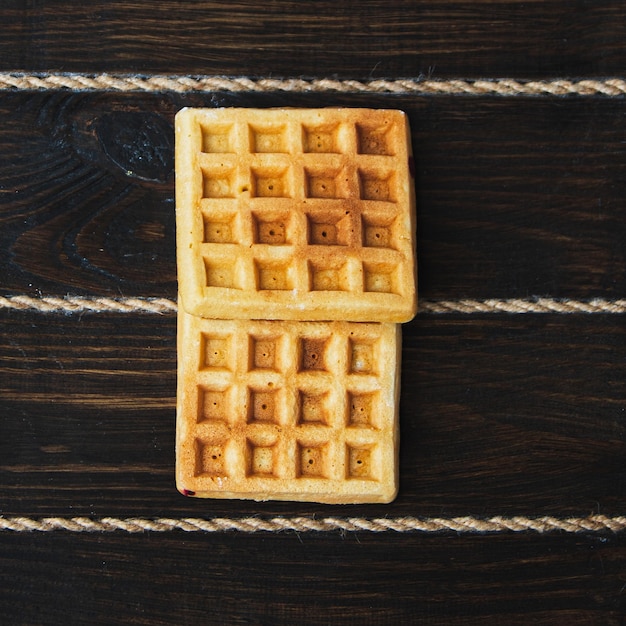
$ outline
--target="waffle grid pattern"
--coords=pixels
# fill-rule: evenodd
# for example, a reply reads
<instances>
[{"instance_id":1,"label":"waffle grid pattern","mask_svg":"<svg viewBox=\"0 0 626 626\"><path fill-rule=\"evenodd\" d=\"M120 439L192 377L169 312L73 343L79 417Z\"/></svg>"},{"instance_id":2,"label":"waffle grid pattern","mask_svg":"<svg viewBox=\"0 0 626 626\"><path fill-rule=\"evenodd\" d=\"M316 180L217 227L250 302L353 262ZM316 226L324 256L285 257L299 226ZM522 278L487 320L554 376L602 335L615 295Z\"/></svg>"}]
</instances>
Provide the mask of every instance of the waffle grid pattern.
<instances>
[{"instance_id":1,"label":"waffle grid pattern","mask_svg":"<svg viewBox=\"0 0 626 626\"><path fill-rule=\"evenodd\" d=\"M179 427L179 446L191 452L179 460L179 488L183 493L211 491L213 497L243 497L257 499L294 499L336 502L341 497L353 501L388 501L395 496L396 480L395 469L396 443L396 373L399 325L389 324L207 320L179 311L179 328L189 356L184 357L181 378L185 383L179 414L189 416Z\"/></svg>"},{"instance_id":2,"label":"waffle grid pattern","mask_svg":"<svg viewBox=\"0 0 626 626\"><path fill-rule=\"evenodd\" d=\"M336 109L314 112L295 109L259 111L242 117L224 110L186 110L177 117L189 149L179 152L182 168L193 172L189 184L178 187L178 205L182 227L179 233L180 263L191 269L181 280L180 291L187 310L205 317L299 319L335 319L349 311L352 321L407 321L416 313L413 225L413 204L406 122L402 112L353 110L350 117Z\"/></svg>"}]
</instances>

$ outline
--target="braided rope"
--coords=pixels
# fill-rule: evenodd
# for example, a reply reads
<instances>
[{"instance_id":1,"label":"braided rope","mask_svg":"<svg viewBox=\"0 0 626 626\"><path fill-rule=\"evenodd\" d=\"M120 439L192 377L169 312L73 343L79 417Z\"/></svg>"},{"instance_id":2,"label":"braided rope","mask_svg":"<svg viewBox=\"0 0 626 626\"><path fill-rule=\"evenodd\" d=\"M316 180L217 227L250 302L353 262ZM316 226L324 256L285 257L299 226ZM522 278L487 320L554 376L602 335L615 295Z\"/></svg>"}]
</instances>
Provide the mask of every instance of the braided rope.
<instances>
[{"instance_id":1,"label":"braided rope","mask_svg":"<svg viewBox=\"0 0 626 626\"><path fill-rule=\"evenodd\" d=\"M533 313L548 313L571 314L577 313L594 314L621 314L626 313L626 299L609 300L597 298L586 301L567 299L539 298L531 298L527 299L497 299L475 300L465 299L453 301L420 301L420 312L433 314L456 313L474 314L481 313L508 313L512 314Z\"/></svg>"},{"instance_id":2,"label":"braided rope","mask_svg":"<svg viewBox=\"0 0 626 626\"><path fill-rule=\"evenodd\" d=\"M609 300L596 298L586 301L568 299L530 298L528 299L497 299L475 300L466 299L449 301L422 300L419 305L419 314L446 314L451 313L474 314L497 313L520 314L526 313L593 314L626 314L626 299ZM164 298L145 298L137 297L123 298L74 296L60 297L50 296L34 297L23 295L0 296L0 309L33 310L48 313L58 312L67 314L88 312L143 313L163 314L176 312L177 304L175 300Z\"/></svg>"},{"instance_id":3,"label":"braided rope","mask_svg":"<svg viewBox=\"0 0 626 626\"><path fill-rule=\"evenodd\" d=\"M142 298L138 297L122 298L73 296L59 297L50 296L34 297L23 295L5 297L0 295L0 309L33 310L48 313L60 312L69 314L86 312L149 313L161 314L175 312L177 308L176 301L164 298Z\"/></svg>"},{"instance_id":4,"label":"braided rope","mask_svg":"<svg viewBox=\"0 0 626 626\"><path fill-rule=\"evenodd\" d=\"M325 79L283 79L216 76L118 75L109 74L47 73L5 72L0 74L0 90L50 90L148 92L213 92L218 91L241 92L269 92L273 91L298 92L382 93L434 95L561 96L601 96L617 97L626 95L626 81L618 78L592 79L574 81L561 79L533 81L521 81L507 78L495 79L471 79L438 80L415 78L364 81Z\"/></svg>"},{"instance_id":5,"label":"braided rope","mask_svg":"<svg viewBox=\"0 0 626 626\"><path fill-rule=\"evenodd\" d=\"M610 531L616 533L626 530L626 516L610 517L598 514L585 517L558 518L550 516L531 518L522 516L506 517L499 516L483 519L470 516L447 518L428 518L406 517L394 518L328 517L319 519L308 517L277 517L266 519L256 517L238 518L215 518L209 519L187 518L180 519L166 518L122 518L106 517L98 519L83 517L48 517L37 519L25 517L0 517L0 531L29 532L47 532L61 530L80 533L121 531L125 533L182 531L189 532L217 532L234 531L246 533L291 531L302 532L357 531L406 533L410 532L433 533L450 532L466 534L475 533L533 532L542 533L555 532L578 533Z\"/></svg>"}]
</instances>

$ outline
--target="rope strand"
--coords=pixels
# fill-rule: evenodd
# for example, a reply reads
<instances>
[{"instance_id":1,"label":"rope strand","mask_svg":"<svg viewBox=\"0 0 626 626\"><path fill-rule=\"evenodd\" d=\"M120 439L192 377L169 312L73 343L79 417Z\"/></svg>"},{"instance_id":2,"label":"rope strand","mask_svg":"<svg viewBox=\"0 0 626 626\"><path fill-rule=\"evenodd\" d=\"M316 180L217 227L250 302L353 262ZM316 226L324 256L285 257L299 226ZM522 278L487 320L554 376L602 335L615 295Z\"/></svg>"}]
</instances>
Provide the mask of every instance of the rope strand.
<instances>
[{"instance_id":1,"label":"rope strand","mask_svg":"<svg viewBox=\"0 0 626 626\"><path fill-rule=\"evenodd\" d=\"M571 314L577 313L594 314L621 314L626 313L626 299L611 300L596 298L584 301L571 299L537 298L515 299L492 299L478 300L466 299L450 301L432 301L428 300L420 302L419 313L441 314L450 313L479 314L484 313L507 313L512 314L535 313L548 313Z\"/></svg>"},{"instance_id":2,"label":"rope strand","mask_svg":"<svg viewBox=\"0 0 626 626\"><path fill-rule=\"evenodd\" d=\"M619 78L568 80L561 79L533 81L523 81L509 78L491 79L464 79L438 80L418 78L361 81L351 80L287 78L283 79L213 76L121 75L108 74L0 72L0 90L39 90L106 91L139 92L214 92L218 91L241 92L269 92L273 91L294 92L387 93L399 94L408 93L421 95L526 96L593 96L620 97L626 95L626 81Z\"/></svg>"},{"instance_id":3,"label":"rope strand","mask_svg":"<svg viewBox=\"0 0 626 626\"><path fill-rule=\"evenodd\" d=\"M507 517L498 516L485 519L469 516L449 518L435 518L401 517L397 518L327 517L318 519L309 517L277 517L266 519L256 517L199 519L195 518L158 518L152 519L135 517L125 518L105 517L98 519L83 517L46 517L38 519L26 517L0 517L0 531L27 532L40 532L63 531L82 533L105 532L122 532L129 533L178 531L211 533L233 531L245 533L290 531L303 532L321 532L342 531L361 532L434 533L451 532L463 534L473 534L534 532L538 533L561 532L569 533L610 532L617 533L626 530L626 516L610 517L598 514L585 517L560 518L549 516L533 518L523 516Z\"/></svg>"},{"instance_id":4,"label":"rope strand","mask_svg":"<svg viewBox=\"0 0 626 626\"><path fill-rule=\"evenodd\" d=\"M151 313L160 314L176 312L177 308L177 301L164 298L144 298L136 297L126 298L92 297L73 296L59 297L50 296L34 297L22 295L0 297L0 309L33 310L46 313L64 313L68 314L90 312L101 313L105 312L128 313Z\"/></svg>"},{"instance_id":5,"label":"rope strand","mask_svg":"<svg viewBox=\"0 0 626 626\"><path fill-rule=\"evenodd\" d=\"M626 299L611 300L598 298L583 301L571 299L537 298L515 299L495 299L475 300L471 299L453 300L422 300L419 305L419 314L496 314L552 313L565 314L626 314ZM177 304L175 300L164 298L149 298L135 297L123 298L68 296L64 297L48 296L35 297L22 295L0 296L0 309L31 310L46 313L63 313L67 314L91 312L136 313L164 314L177 312Z\"/></svg>"}]
</instances>

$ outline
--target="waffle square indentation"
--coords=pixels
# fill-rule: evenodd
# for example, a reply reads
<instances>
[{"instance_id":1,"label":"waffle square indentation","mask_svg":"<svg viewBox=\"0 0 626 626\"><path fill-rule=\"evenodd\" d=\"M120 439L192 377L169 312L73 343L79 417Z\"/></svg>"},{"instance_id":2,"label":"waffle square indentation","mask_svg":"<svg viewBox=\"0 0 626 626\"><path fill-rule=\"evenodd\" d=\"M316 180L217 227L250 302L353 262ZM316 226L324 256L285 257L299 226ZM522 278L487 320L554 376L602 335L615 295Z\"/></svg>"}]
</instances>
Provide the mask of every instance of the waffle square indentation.
<instances>
[{"instance_id":1,"label":"waffle square indentation","mask_svg":"<svg viewBox=\"0 0 626 626\"><path fill-rule=\"evenodd\" d=\"M344 211L339 211L327 210L325 211L311 211L307 213L307 221L308 243L312 245L345 246L349 245L351 233L352 220L351 213Z\"/></svg>"},{"instance_id":2,"label":"waffle square indentation","mask_svg":"<svg viewBox=\"0 0 626 626\"><path fill-rule=\"evenodd\" d=\"M258 153L284 153L288 152L288 148L286 132L286 125L276 126L270 126L264 127L251 125L249 128L250 132L250 144L251 152Z\"/></svg>"},{"instance_id":3,"label":"waffle square indentation","mask_svg":"<svg viewBox=\"0 0 626 626\"><path fill-rule=\"evenodd\" d=\"M253 225L253 239L254 243L269 245L283 245L290 242L290 218L289 213L284 212L283 213L254 211L252 215Z\"/></svg>"},{"instance_id":4,"label":"waffle square indentation","mask_svg":"<svg viewBox=\"0 0 626 626\"><path fill-rule=\"evenodd\" d=\"M349 341L350 353L349 364L351 373L364 374L373 374L377 372L377 365L375 355L375 344L370 341L365 341L352 339Z\"/></svg>"},{"instance_id":5,"label":"waffle square indentation","mask_svg":"<svg viewBox=\"0 0 626 626\"><path fill-rule=\"evenodd\" d=\"M205 153L234 153L233 136L233 125L210 125L200 124L201 138L201 150Z\"/></svg>"},{"instance_id":6,"label":"waffle square indentation","mask_svg":"<svg viewBox=\"0 0 626 626\"><path fill-rule=\"evenodd\" d=\"M204 243L237 243L236 230L236 214L231 212L227 213L215 213L203 212L204 234Z\"/></svg>"},{"instance_id":7,"label":"waffle square indentation","mask_svg":"<svg viewBox=\"0 0 626 626\"><path fill-rule=\"evenodd\" d=\"M267 390L249 389L248 423L279 423L279 405L278 390Z\"/></svg>"},{"instance_id":8,"label":"waffle square indentation","mask_svg":"<svg viewBox=\"0 0 626 626\"><path fill-rule=\"evenodd\" d=\"M198 423L209 421L219 421L228 422L231 411L231 405L228 390L223 390L207 388L200 386L198 390Z\"/></svg>"},{"instance_id":9,"label":"waffle square indentation","mask_svg":"<svg viewBox=\"0 0 626 626\"><path fill-rule=\"evenodd\" d=\"M344 263L340 265L336 263L323 262L312 262L309 264L310 280L310 289L313 291L350 291L348 265Z\"/></svg>"},{"instance_id":10,"label":"waffle square indentation","mask_svg":"<svg viewBox=\"0 0 626 626\"><path fill-rule=\"evenodd\" d=\"M338 199L347 197L348 193L347 185L348 181L344 172L331 169L309 168L305 168L305 193L308 198L323 198Z\"/></svg>"},{"instance_id":11,"label":"waffle square indentation","mask_svg":"<svg viewBox=\"0 0 626 626\"><path fill-rule=\"evenodd\" d=\"M265 369L278 371L279 359L279 337L274 337L252 336L250 339L250 369Z\"/></svg>"},{"instance_id":12,"label":"waffle square indentation","mask_svg":"<svg viewBox=\"0 0 626 626\"><path fill-rule=\"evenodd\" d=\"M354 391L348 393L348 426L363 428L375 427L375 415L377 407L378 392L358 392Z\"/></svg>"},{"instance_id":13,"label":"waffle square indentation","mask_svg":"<svg viewBox=\"0 0 626 626\"><path fill-rule=\"evenodd\" d=\"M327 370L326 357L327 347L328 349L329 338L303 337L300 341L299 371L322 371Z\"/></svg>"},{"instance_id":14,"label":"waffle square indentation","mask_svg":"<svg viewBox=\"0 0 626 626\"><path fill-rule=\"evenodd\" d=\"M256 477L276 477L276 443L269 444L260 442L250 439L246 440L246 475Z\"/></svg>"},{"instance_id":15,"label":"waffle square indentation","mask_svg":"<svg viewBox=\"0 0 626 626\"><path fill-rule=\"evenodd\" d=\"M213 260L205 258L205 264L206 286L211 287L215 287L231 289L238 289L236 267L233 263L221 260Z\"/></svg>"},{"instance_id":16,"label":"waffle square indentation","mask_svg":"<svg viewBox=\"0 0 626 626\"><path fill-rule=\"evenodd\" d=\"M293 279L291 266L288 264L269 262L258 260L255 263L256 267L258 290L289 290L293 289Z\"/></svg>"},{"instance_id":17,"label":"waffle square indentation","mask_svg":"<svg viewBox=\"0 0 626 626\"><path fill-rule=\"evenodd\" d=\"M225 443L206 442L199 438L196 442L196 476L226 477L227 475Z\"/></svg>"},{"instance_id":18,"label":"waffle square indentation","mask_svg":"<svg viewBox=\"0 0 626 626\"><path fill-rule=\"evenodd\" d=\"M299 425L306 424L313 424L328 425L329 421L328 406L327 407L329 392L321 392L300 390L298 401L298 417L297 422Z\"/></svg>"},{"instance_id":19,"label":"waffle square indentation","mask_svg":"<svg viewBox=\"0 0 626 626\"><path fill-rule=\"evenodd\" d=\"M218 199L231 198L235 198L235 170L225 167L216 167L212 168L206 167L202 167L202 197Z\"/></svg>"},{"instance_id":20,"label":"waffle square indentation","mask_svg":"<svg viewBox=\"0 0 626 626\"><path fill-rule=\"evenodd\" d=\"M397 266L386 263L363 263L363 269L364 291L369 292L398 294L399 291L398 286Z\"/></svg>"},{"instance_id":21,"label":"waffle square indentation","mask_svg":"<svg viewBox=\"0 0 626 626\"><path fill-rule=\"evenodd\" d=\"M374 465L372 455L372 450L371 446L360 446L346 445L347 456L346 463L346 477L350 479L374 479Z\"/></svg>"},{"instance_id":22,"label":"waffle square indentation","mask_svg":"<svg viewBox=\"0 0 626 626\"><path fill-rule=\"evenodd\" d=\"M386 173L367 170L359 170L360 196L363 200L387 202L396 202L395 175L392 173Z\"/></svg>"},{"instance_id":23,"label":"waffle square indentation","mask_svg":"<svg viewBox=\"0 0 626 626\"><path fill-rule=\"evenodd\" d=\"M363 246L368 247L397 249L397 245L395 239L395 229L394 225L395 217L381 216L376 216L365 213L362 216L362 229Z\"/></svg>"},{"instance_id":24,"label":"waffle square indentation","mask_svg":"<svg viewBox=\"0 0 626 626\"><path fill-rule=\"evenodd\" d=\"M341 152L338 141L339 123L334 125L312 126L303 125L303 151L306 153L337 153Z\"/></svg>"},{"instance_id":25,"label":"waffle square indentation","mask_svg":"<svg viewBox=\"0 0 626 626\"><path fill-rule=\"evenodd\" d=\"M256 167L251 170L252 185L251 194L254 197L281 197L286 198L291 197L291 193L289 179L289 168L285 166L283 167L268 167Z\"/></svg>"},{"instance_id":26,"label":"waffle square indentation","mask_svg":"<svg viewBox=\"0 0 626 626\"><path fill-rule=\"evenodd\" d=\"M384 155L393 156L395 152L393 141L392 125L376 126L371 126L363 124L356 124L357 140L357 150L359 154Z\"/></svg>"},{"instance_id":27,"label":"waffle square indentation","mask_svg":"<svg viewBox=\"0 0 626 626\"><path fill-rule=\"evenodd\" d=\"M232 336L225 336L206 334L201 334L201 358L200 369L223 370L232 370Z\"/></svg>"},{"instance_id":28,"label":"waffle square indentation","mask_svg":"<svg viewBox=\"0 0 626 626\"><path fill-rule=\"evenodd\" d=\"M297 476L303 478L326 478L328 475L327 458L327 444L313 444L298 442L297 447Z\"/></svg>"}]
</instances>

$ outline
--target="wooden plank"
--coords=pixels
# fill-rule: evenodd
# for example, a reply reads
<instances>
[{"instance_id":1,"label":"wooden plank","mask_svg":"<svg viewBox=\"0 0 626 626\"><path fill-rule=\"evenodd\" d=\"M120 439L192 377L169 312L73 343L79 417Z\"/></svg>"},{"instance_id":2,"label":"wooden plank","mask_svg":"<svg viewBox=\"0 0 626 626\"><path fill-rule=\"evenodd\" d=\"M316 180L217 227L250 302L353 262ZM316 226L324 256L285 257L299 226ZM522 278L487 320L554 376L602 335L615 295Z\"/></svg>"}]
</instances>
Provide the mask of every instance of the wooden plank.
<instances>
[{"instance_id":1,"label":"wooden plank","mask_svg":"<svg viewBox=\"0 0 626 626\"><path fill-rule=\"evenodd\" d=\"M359 533L305 534L284 533L249 536L239 534L205 535L177 532L169 534L123 535L19 534L0 535L0 602L5 622L25 624L49 623L134 624L203 624L209 622L288 625L329 623L382 625L391 623L449 625L512 624L603 624L617 626L623 618L623 572L626 561L625 539L612 536L581 537L550 535L457 537Z\"/></svg>"},{"instance_id":2,"label":"wooden plank","mask_svg":"<svg viewBox=\"0 0 626 626\"><path fill-rule=\"evenodd\" d=\"M0 394L4 419L0 424L0 487L4 515L184 516L317 515L400 516L586 515L593 512L621 515L626 491L622 461L626 452L623 417L625 328L616 316L575 317L552 315L500 316L422 316L404 326L401 410L401 491L394 504L350 507L284 503L206 502L180 497L173 484L176 347L174 316L108 314L73 316L4 311L0 335Z\"/></svg>"},{"instance_id":3,"label":"wooden plank","mask_svg":"<svg viewBox=\"0 0 626 626\"><path fill-rule=\"evenodd\" d=\"M419 290L422 298L442 299L544 296L577 298L622 297L626 290L626 206L624 202L626 156L621 138L626 134L625 103L620 99L519 99L317 94L131 94L1 93L0 114L6 122L0 131L0 246L11 253L0 257L3 293L176 297L174 225L173 115L181 106L314 106L335 105L403 108L409 113L413 131L418 209Z\"/></svg>"},{"instance_id":4,"label":"wooden plank","mask_svg":"<svg viewBox=\"0 0 626 626\"><path fill-rule=\"evenodd\" d=\"M24 3L18 0L4 1L0 13L3 35L0 45L0 69L169 73L292 76L367 78L415 76L425 74L437 77L498 77L603 76L622 73L624 65L624 5L618 0L577 4L575 12L566 0L520 2L516 0L431 0L427 2L370 0L354 5L323 0L304 4L291 0L279 0L263 6L249 0L233 2L128 2L123 0L77 3L66 0Z\"/></svg>"}]
</instances>

